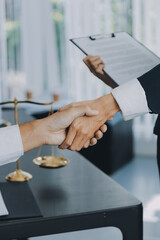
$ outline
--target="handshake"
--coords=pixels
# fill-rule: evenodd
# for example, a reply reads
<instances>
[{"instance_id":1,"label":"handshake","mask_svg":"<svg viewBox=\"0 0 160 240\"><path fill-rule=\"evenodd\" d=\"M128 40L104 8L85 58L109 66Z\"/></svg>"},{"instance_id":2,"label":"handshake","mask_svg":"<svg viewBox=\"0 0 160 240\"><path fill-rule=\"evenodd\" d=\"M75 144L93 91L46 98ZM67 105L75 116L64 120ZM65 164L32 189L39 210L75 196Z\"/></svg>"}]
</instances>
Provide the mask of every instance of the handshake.
<instances>
[{"instance_id":1,"label":"handshake","mask_svg":"<svg viewBox=\"0 0 160 240\"><path fill-rule=\"evenodd\" d=\"M79 151L83 148L87 148L91 145L95 145L100 138L102 138L103 134L108 129L104 122L113 120L115 113L119 111L119 107L116 102L111 93L95 100L73 103L59 109L59 111L52 115L46 118L22 124L19 126L22 139L23 147L25 152L42 145L58 145L62 149L69 149L73 151L75 150Z\"/></svg>"},{"instance_id":2,"label":"handshake","mask_svg":"<svg viewBox=\"0 0 160 240\"><path fill-rule=\"evenodd\" d=\"M103 133L107 131L107 127L105 124L106 121L111 121L114 119L114 115L120 110L118 105L112 94L109 94L94 100L73 103L59 109L59 111L51 116L40 120L36 120L28 123L23 124L19 126L23 144L24 152L43 145L58 145L62 149L69 149L73 151L79 151L83 148L87 148L91 145L95 145L99 139L103 137ZM103 81L108 85L112 87L111 83L107 76L103 73L104 63L99 57L89 56L84 59L85 64L87 65L91 72Z\"/></svg>"}]
</instances>

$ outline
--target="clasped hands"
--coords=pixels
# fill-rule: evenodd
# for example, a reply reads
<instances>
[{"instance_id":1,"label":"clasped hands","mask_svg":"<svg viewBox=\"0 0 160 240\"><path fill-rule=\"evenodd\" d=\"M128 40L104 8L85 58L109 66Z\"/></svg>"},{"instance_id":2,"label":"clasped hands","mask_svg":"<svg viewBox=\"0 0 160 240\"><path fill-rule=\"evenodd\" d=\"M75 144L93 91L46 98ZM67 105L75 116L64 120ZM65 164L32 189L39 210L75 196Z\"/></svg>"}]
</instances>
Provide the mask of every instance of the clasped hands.
<instances>
[{"instance_id":1,"label":"clasped hands","mask_svg":"<svg viewBox=\"0 0 160 240\"><path fill-rule=\"evenodd\" d=\"M42 145L58 145L62 149L67 149L80 151L83 147L86 148L90 145L95 145L99 139L103 136L103 133L108 129L104 123L108 120L113 120L113 116L118 110L118 106L111 93L107 95L102 97L95 100L81 102L77 103L73 103L62 108L56 113L46 118L25 123L20 125L20 131L22 138L23 147L25 152ZM69 128L67 132L68 126Z\"/></svg>"},{"instance_id":2,"label":"clasped hands","mask_svg":"<svg viewBox=\"0 0 160 240\"><path fill-rule=\"evenodd\" d=\"M67 149L67 148L73 151L78 150L76 151L80 151L82 148L86 148L90 146L88 145L94 145L96 144L98 139L100 139L103 135L103 134L107 129L106 125L104 125L106 121L112 121L114 118L114 114L118 112L119 111L119 107L112 94L108 94L95 100L86 101L75 103L70 104L64 107L60 108L60 112L62 113L67 110L70 110L75 108L79 108L86 107L92 110L96 110L98 114L87 116L81 116L77 118L72 122L70 126L66 137L62 144L58 147L62 149Z\"/></svg>"}]
</instances>

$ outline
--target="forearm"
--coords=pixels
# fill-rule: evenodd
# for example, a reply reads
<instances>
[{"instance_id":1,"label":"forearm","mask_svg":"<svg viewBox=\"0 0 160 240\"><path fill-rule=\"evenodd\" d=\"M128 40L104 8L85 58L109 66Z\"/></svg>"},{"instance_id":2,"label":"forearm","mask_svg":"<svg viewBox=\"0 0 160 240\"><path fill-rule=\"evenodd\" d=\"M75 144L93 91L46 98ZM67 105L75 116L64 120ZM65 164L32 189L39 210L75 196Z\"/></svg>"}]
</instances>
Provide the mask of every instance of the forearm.
<instances>
[{"instance_id":1,"label":"forearm","mask_svg":"<svg viewBox=\"0 0 160 240\"><path fill-rule=\"evenodd\" d=\"M117 103L115 99L111 93L110 93L95 100L95 104L93 104L93 108L94 106L96 110L98 110L100 115L103 115L105 121L106 121L113 117L116 113L120 111L119 105Z\"/></svg>"},{"instance_id":2,"label":"forearm","mask_svg":"<svg viewBox=\"0 0 160 240\"><path fill-rule=\"evenodd\" d=\"M20 132L22 140L24 152L31 150L42 145L43 144L43 140L42 133L43 129L40 129L39 125L40 125L41 120L37 120L33 121L21 124L22 125L19 125Z\"/></svg>"}]
</instances>

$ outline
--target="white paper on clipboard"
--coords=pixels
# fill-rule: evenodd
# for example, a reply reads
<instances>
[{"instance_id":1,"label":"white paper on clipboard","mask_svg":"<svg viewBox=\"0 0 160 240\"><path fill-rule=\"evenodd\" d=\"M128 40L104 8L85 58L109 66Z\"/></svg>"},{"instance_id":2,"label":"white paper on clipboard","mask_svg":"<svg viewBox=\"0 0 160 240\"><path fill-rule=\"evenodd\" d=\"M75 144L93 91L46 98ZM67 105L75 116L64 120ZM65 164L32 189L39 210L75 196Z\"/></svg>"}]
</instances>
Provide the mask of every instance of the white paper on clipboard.
<instances>
[{"instance_id":1,"label":"white paper on clipboard","mask_svg":"<svg viewBox=\"0 0 160 240\"><path fill-rule=\"evenodd\" d=\"M71 39L72 42L83 52L87 55L100 56L103 61L104 61L105 65L104 71L117 85L121 85L126 82L130 80L138 77L142 75L160 63L160 58L154 54L148 49L133 38L126 32L119 32L119 33L100 35L85 37Z\"/></svg>"}]
</instances>

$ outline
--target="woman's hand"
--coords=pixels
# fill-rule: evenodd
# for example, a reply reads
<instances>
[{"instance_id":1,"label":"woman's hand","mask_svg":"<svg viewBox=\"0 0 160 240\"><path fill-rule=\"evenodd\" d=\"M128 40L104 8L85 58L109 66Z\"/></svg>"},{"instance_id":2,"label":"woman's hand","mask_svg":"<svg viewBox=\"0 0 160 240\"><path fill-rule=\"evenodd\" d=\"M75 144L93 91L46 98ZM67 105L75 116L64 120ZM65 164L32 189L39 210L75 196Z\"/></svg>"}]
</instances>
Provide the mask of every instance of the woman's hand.
<instances>
[{"instance_id":1,"label":"woman's hand","mask_svg":"<svg viewBox=\"0 0 160 240\"><path fill-rule=\"evenodd\" d=\"M103 81L104 83L113 88L115 88L117 85L113 83L113 81L105 74L103 70L105 66L105 65L102 59L98 56L94 56L88 55L87 57L83 59L84 62L92 73L97 77Z\"/></svg>"}]
</instances>

